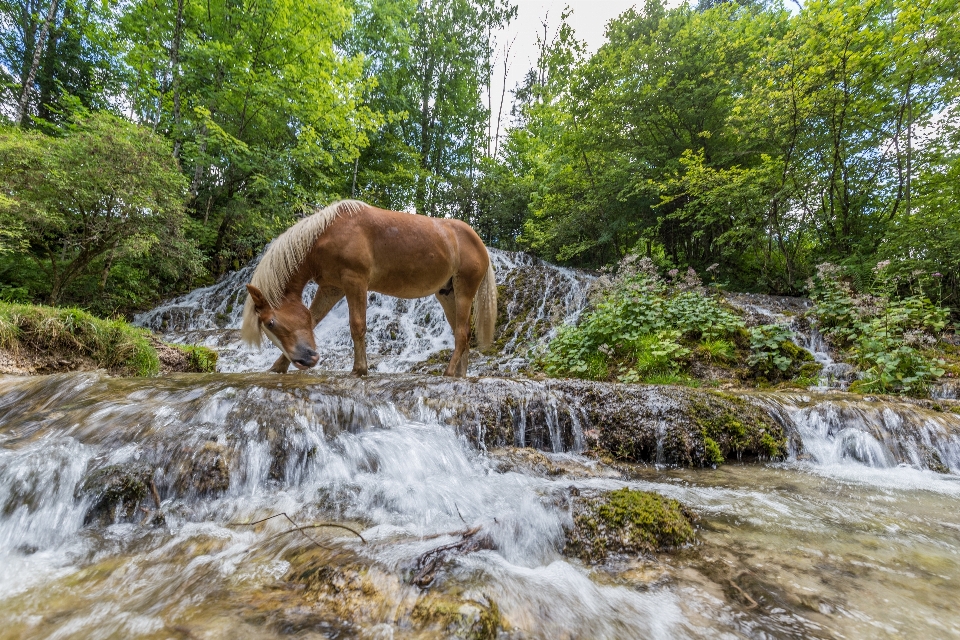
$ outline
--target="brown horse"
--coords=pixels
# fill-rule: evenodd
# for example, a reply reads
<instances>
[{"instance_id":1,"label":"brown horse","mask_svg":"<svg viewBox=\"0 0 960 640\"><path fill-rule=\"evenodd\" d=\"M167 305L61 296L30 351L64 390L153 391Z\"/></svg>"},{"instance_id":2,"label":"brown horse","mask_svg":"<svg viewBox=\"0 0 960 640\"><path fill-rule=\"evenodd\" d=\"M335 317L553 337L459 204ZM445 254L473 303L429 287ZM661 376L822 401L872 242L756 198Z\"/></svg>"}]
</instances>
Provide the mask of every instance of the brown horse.
<instances>
[{"instance_id":1,"label":"brown horse","mask_svg":"<svg viewBox=\"0 0 960 640\"><path fill-rule=\"evenodd\" d=\"M252 277L243 313L242 338L247 344L260 346L262 332L284 353L269 370L284 373L291 362L300 369L310 368L319 361L313 329L339 301L346 296L354 351L353 374L367 375L365 337L368 290L402 298L436 296L455 335L455 348L445 376L465 375L468 361L471 305L479 348L486 349L492 341L497 306L494 273L487 250L477 233L464 222L379 209L358 201L342 201L333 204L294 224L269 246ZM302 301L302 290L311 279L320 286L308 310Z\"/></svg>"}]
</instances>

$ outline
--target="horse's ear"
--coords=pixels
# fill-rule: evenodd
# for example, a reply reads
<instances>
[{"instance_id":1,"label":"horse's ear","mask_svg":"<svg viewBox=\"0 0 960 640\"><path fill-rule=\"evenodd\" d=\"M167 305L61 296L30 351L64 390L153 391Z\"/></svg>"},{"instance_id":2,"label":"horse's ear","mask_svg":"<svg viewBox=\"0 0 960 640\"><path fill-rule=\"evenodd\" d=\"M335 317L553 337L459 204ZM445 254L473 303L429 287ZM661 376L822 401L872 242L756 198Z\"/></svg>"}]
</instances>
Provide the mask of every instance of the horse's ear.
<instances>
[{"instance_id":1,"label":"horse's ear","mask_svg":"<svg viewBox=\"0 0 960 640\"><path fill-rule=\"evenodd\" d=\"M251 284L247 284L246 287L257 311L270 307L261 291L256 287Z\"/></svg>"}]
</instances>

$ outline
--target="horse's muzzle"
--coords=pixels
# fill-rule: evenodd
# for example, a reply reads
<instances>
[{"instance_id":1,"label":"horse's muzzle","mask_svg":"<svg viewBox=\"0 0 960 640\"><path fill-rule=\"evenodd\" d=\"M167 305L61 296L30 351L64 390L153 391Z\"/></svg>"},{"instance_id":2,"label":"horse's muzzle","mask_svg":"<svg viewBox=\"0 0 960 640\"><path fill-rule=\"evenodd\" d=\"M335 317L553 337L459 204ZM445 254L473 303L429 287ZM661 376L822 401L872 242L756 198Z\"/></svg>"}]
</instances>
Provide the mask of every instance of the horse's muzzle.
<instances>
[{"instance_id":1,"label":"horse's muzzle","mask_svg":"<svg viewBox=\"0 0 960 640\"><path fill-rule=\"evenodd\" d=\"M297 350L297 357L291 361L297 368L302 370L310 368L316 365L319 359L318 353L312 349L306 348Z\"/></svg>"}]
</instances>

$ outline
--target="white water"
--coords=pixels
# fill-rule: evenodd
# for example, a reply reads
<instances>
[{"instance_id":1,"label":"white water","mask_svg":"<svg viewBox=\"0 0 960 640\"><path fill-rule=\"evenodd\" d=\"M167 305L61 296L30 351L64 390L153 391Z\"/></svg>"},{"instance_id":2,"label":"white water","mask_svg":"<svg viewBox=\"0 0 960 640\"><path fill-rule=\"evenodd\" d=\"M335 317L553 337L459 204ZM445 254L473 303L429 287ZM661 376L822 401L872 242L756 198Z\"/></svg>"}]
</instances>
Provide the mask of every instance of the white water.
<instances>
[{"instance_id":1,"label":"white water","mask_svg":"<svg viewBox=\"0 0 960 640\"><path fill-rule=\"evenodd\" d=\"M507 327L498 327L497 338L505 344L496 359L474 358L470 374L482 372L511 372L526 367L526 354L532 346L545 344L558 325L575 321L586 305L588 291L594 277L584 272L542 263L524 254L489 249L499 285L506 285ZM264 371L280 356L279 350L270 343L260 352L243 347L236 331L240 326L246 287L258 262L258 258L241 270L229 273L216 285L195 290L136 317L134 323L160 332L168 341L200 343L216 349L220 356L218 368L221 372ZM367 312L367 351L371 372L406 372L441 351L453 348L453 334L434 296L407 301L371 292ZM319 370L350 370L353 356L346 301L342 299L316 328L315 335L320 355ZM311 283L304 291L305 305L311 301L317 287Z\"/></svg>"},{"instance_id":2,"label":"white water","mask_svg":"<svg viewBox=\"0 0 960 640\"><path fill-rule=\"evenodd\" d=\"M314 376L188 375L156 380L111 379L95 374L0 379L0 607L1 637L208 637L452 637L455 632L435 626L417 627L416 606L436 594L453 594L465 608L496 605L504 624L500 638L583 638L960 636L960 510L960 415L924 406L841 394L770 393L747 396L782 421L793 440L791 459L783 463L703 470L608 466L581 455L589 423L578 399L543 381L489 379L453 382L399 374L360 380ZM699 514L701 544L680 554L593 567L563 556L564 527L571 523L571 487L586 496L626 487L654 491L680 500ZM541 264L523 256L493 251L508 310L503 354L474 364L473 372L509 372L524 368L528 351L584 309L590 276ZM204 342L219 349L223 371L264 370L279 353L241 351L236 333L249 266L216 285L193 292L137 319L175 339ZM452 344L449 330L434 299L407 302L374 295L368 316L371 363L380 372L405 371ZM113 524L84 523L94 499L78 490L94 469L136 463L152 469L166 523L150 526L154 508L148 495L132 518L118 511ZM513 444L547 450L560 475L500 463L499 454L474 445L484 440L484 405L514 423ZM418 558L479 526L488 548L448 557L427 589L412 585ZM349 369L352 350L342 304L316 329L325 369ZM331 579L336 597L302 590L294 582L310 552L344 576ZM212 453L224 459L230 486L207 493L190 484ZM357 528L367 543L340 529L311 529L312 539L289 531L291 524L279 517L252 528L236 525L284 512L297 523L334 522ZM828 365L829 352L812 332L807 347Z\"/></svg>"},{"instance_id":3,"label":"white water","mask_svg":"<svg viewBox=\"0 0 960 640\"><path fill-rule=\"evenodd\" d=\"M310 607L282 584L294 566L287 554L314 547L304 536L271 537L292 527L279 518L254 528L230 526L285 511L298 523L341 522L357 528L368 542L336 529L312 531L318 540L372 563L375 609L358 609L348 635L402 634L415 602L429 594L453 592L470 603L494 602L515 638L586 638L863 635L877 625L889 635L923 628L949 634L960 631L960 618L937 611L936 592L922 582L934 563L947 581L960 580L959 552L960 514L942 509L960 498L957 450L960 416L901 405L863 402L848 397L762 396L803 439L802 458L769 467L730 467L694 472L641 468L633 479L582 456L559 452L551 459L567 471L546 477L519 467L500 472L496 456L477 450L436 410L341 394L336 385L278 384L274 376L185 376L166 381L112 380L89 373L41 378L0 378L0 614L11 635L45 637L154 637L183 627L199 637L273 637L295 615L283 607ZM704 518L704 548L690 557L628 563L609 575L561 555L571 485L587 495L628 486L680 499ZM167 522L161 528L140 524L141 515L106 526L83 523L91 500L75 493L90 469L133 461L153 468ZM408 583L418 557L479 525L491 548L448 559L427 591ZM178 487L183 473L211 441L228 457L230 486L224 493L204 496ZM771 592L761 609L744 608L727 581L752 584L739 568L728 577L710 578L713 564L734 548L750 575L766 576L752 597ZM902 465L919 442L928 442L951 467L952 475ZM264 623L245 623L244 609L278 588L287 600ZM790 600L794 582L819 603L814 614ZM879 589L889 601L881 606L866 595ZM361 597L348 589L342 599Z\"/></svg>"}]
</instances>

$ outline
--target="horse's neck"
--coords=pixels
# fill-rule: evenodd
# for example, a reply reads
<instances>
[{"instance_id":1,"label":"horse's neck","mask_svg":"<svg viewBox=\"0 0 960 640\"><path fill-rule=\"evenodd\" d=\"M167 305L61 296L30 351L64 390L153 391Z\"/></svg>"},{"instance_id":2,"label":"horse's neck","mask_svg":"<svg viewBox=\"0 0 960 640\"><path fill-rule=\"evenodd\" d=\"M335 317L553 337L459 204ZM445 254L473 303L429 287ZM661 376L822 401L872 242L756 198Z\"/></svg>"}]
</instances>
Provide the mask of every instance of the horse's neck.
<instances>
[{"instance_id":1,"label":"horse's neck","mask_svg":"<svg viewBox=\"0 0 960 640\"><path fill-rule=\"evenodd\" d=\"M282 296L284 298L292 297L295 299L302 299L303 291L307 284L315 278L309 260L304 260L295 272L291 276L286 286Z\"/></svg>"}]
</instances>

